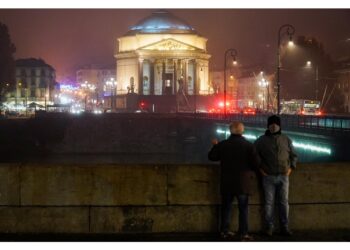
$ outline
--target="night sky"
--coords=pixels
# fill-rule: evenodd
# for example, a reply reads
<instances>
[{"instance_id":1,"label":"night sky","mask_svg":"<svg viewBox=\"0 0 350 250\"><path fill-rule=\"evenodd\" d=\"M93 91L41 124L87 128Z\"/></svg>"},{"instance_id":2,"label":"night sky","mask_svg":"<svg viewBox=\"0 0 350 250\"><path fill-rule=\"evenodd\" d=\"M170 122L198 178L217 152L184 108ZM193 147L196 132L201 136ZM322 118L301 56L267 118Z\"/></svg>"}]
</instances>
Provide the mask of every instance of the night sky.
<instances>
[{"instance_id":1,"label":"night sky","mask_svg":"<svg viewBox=\"0 0 350 250\"><path fill-rule=\"evenodd\" d=\"M70 9L14 10L0 9L0 21L8 26L12 40L17 47L16 58L24 58L29 57L42 58L56 69L57 80L61 81L66 77L75 75L75 70L84 65L91 64L115 65L116 39L124 35L131 26L152 13L153 9L95 9L76 10ZM277 39L277 33L280 26L286 23L292 24L296 29L296 36L302 35L314 37L323 43L325 50L335 59L341 56L350 56L350 10L343 9L321 10L305 10L297 9L271 10L259 9L255 10L231 9L169 9L173 14L184 20L197 30L200 34L208 39L207 47L208 53L212 55L211 64L211 69L219 69L223 67L223 53L228 48L235 48L238 52L238 59L242 65L253 65L265 59L275 62Z\"/></svg>"}]
</instances>

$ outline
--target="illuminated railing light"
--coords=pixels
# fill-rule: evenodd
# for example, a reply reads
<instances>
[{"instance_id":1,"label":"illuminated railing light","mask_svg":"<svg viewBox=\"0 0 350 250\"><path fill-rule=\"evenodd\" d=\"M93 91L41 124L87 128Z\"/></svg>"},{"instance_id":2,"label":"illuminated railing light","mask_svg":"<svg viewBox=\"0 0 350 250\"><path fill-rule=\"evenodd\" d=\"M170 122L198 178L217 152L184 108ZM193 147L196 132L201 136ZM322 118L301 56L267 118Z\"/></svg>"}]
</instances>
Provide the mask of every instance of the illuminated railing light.
<instances>
[{"instance_id":1,"label":"illuminated railing light","mask_svg":"<svg viewBox=\"0 0 350 250\"><path fill-rule=\"evenodd\" d=\"M309 144L302 143L293 141L292 143L295 148L300 148L309 151L320 153L324 153L330 155L332 154L332 150L330 148L317 146ZM226 137L230 135L231 134L229 130L218 129L216 130L217 134L224 134ZM243 134L243 138L244 137L249 140L256 140L258 137L252 134Z\"/></svg>"},{"instance_id":2,"label":"illuminated railing light","mask_svg":"<svg viewBox=\"0 0 350 250\"><path fill-rule=\"evenodd\" d=\"M230 132L226 130L218 129L215 131L219 134L225 134L226 136L231 134L230 133Z\"/></svg>"},{"instance_id":3,"label":"illuminated railing light","mask_svg":"<svg viewBox=\"0 0 350 250\"><path fill-rule=\"evenodd\" d=\"M257 136L250 134L243 134L243 138L244 137L249 140L256 140L257 138Z\"/></svg>"},{"instance_id":4,"label":"illuminated railing light","mask_svg":"<svg viewBox=\"0 0 350 250\"><path fill-rule=\"evenodd\" d=\"M331 149L323 147L316 146L309 144L300 143L296 142L292 142L293 146L297 148L301 148L307 150L314 151L312 152L326 153L330 155L331 155Z\"/></svg>"}]
</instances>

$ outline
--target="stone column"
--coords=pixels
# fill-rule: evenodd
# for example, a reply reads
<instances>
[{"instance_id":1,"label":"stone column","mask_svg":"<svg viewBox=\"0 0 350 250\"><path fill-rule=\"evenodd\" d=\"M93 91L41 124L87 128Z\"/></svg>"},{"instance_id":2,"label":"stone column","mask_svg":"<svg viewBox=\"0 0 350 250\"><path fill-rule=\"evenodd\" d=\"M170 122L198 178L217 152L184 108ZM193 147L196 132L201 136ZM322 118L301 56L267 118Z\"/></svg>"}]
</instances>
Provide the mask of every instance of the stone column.
<instances>
[{"instance_id":1,"label":"stone column","mask_svg":"<svg viewBox=\"0 0 350 250\"><path fill-rule=\"evenodd\" d=\"M185 59L182 64L183 70L184 83L184 89L186 96L188 93L188 61L189 60Z\"/></svg>"},{"instance_id":2,"label":"stone column","mask_svg":"<svg viewBox=\"0 0 350 250\"><path fill-rule=\"evenodd\" d=\"M174 59L173 62L174 69L173 72L173 93L175 96L175 105L176 113L178 112L179 108L178 92L177 89L177 80L178 76L177 78L178 73L177 75L178 63L178 59Z\"/></svg>"},{"instance_id":3,"label":"stone column","mask_svg":"<svg viewBox=\"0 0 350 250\"><path fill-rule=\"evenodd\" d=\"M154 63L156 62L152 59L151 61L150 59L150 95L154 95L154 86L155 82L154 71L155 70Z\"/></svg>"},{"instance_id":4,"label":"stone column","mask_svg":"<svg viewBox=\"0 0 350 250\"><path fill-rule=\"evenodd\" d=\"M139 61L139 66L138 77L139 81L138 92L139 95L143 95L143 61L145 60L140 58Z\"/></svg>"},{"instance_id":5,"label":"stone column","mask_svg":"<svg viewBox=\"0 0 350 250\"><path fill-rule=\"evenodd\" d=\"M198 69L197 71L198 64L197 60L193 60L194 62L194 74L193 72L194 77L193 81L195 82L193 82L194 86L194 95L197 95L198 91L198 82L197 84L198 78Z\"/></svg>"},{"instance_id":6,"label":"stone column","mask_svg":"<svg viewBox=\"0 0 350 250\"><path fill-rule=\"evenodd\" d=\"M173 63L174 65L173 81L174 83L173 87L174 91L173 93L176 95L177 93L177 72L178 66L177 68L178 63L178 59L174 59Z\"/></svg>"},{"instance_id":7,"label":"stone column","mask_svg":"<svg viewBox=\"0 0 350 250\"><path fill-rule=\"evenodd\" d=\"M165 93L165 70L166 64L164 63L166 63L164 59L162 62L162 93L160 94L164 95Z\"/></svg>"}]
</instances>

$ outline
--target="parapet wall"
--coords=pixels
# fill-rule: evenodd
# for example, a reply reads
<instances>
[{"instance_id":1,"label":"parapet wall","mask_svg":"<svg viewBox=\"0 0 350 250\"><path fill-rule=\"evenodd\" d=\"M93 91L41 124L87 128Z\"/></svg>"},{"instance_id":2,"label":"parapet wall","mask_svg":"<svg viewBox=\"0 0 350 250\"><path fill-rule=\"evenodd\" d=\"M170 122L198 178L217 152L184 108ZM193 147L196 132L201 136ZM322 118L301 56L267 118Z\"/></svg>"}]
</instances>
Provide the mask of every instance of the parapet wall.
<instances>
[{"instance_id":1,"label":"parapet wall","mask_svg":"<svg viewBox=\"0 0 350 250\"><path fill-rule=\"evenodd\" d=\"M219 192L219 165L213 165L48 165L20 164L0 164L0 233L92 233L175 232L212 232L217 231L220 199ZM290 226L292 230L315 230L350 229L350 163L329 163L325 164L300 164L290 177ZM250 198L249 225L251 231L258 231L262 228L261 213L263 209L260 189L257 182L255 194ZM235 205L233 215L233 229L237 228L237 209Z\"/></svg>"}]
</instances>

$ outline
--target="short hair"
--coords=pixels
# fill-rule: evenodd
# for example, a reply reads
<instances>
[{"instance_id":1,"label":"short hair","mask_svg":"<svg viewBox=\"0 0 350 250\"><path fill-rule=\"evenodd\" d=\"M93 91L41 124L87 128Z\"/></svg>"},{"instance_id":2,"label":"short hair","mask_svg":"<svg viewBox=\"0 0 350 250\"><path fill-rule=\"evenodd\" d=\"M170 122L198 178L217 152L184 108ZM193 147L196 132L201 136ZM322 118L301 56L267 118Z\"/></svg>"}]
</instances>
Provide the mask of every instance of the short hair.
<instances>
[{"instance_id":1,"label":"short hair","mask_svg":"<svg viewBox=\"0 0 350 250\"><path fill-rule=\"evenodd\" d=\"M229 127L230 128L230 132L233 134L238 134L242 135L244 131L244 124L241 122L232 122Z\"/></svg>"}]
</instances>

